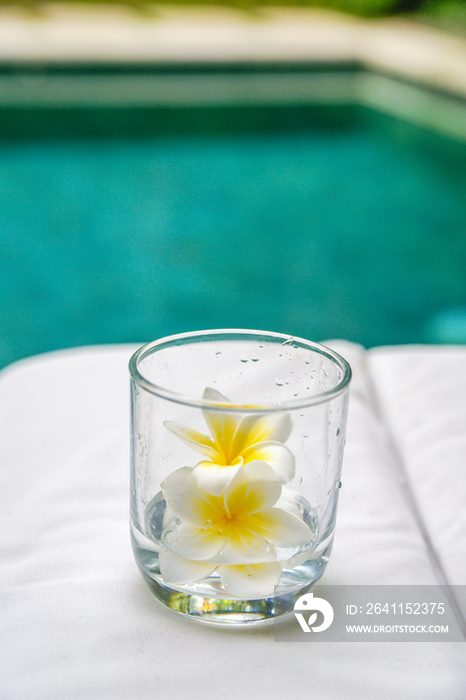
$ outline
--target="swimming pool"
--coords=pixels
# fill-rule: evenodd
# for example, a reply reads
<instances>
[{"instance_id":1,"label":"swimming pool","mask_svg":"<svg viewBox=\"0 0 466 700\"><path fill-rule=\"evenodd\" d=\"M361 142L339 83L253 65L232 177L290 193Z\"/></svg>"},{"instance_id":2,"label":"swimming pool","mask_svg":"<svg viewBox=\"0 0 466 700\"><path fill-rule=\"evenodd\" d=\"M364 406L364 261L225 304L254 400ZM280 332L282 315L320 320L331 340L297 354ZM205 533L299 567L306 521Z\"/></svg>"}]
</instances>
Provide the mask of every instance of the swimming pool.
<instances>
[{"instance_id":1,"label":"swimming pool","mask_svg":"<svg viewBox=\"0 0 466 700\"><path fill-rule=\"evenodd\" d=\"M416 124L409 118L404 85L399 84L399 104L389 96L384 107L371 100L378 91L365 82L366 101L353 97L367 74L355 67L271 66L267 71L249 67L146 68L64 67L4 68L0 76L0 250L2 260L0 366L37 352L84 344L143 341L172 333L214 327L264 328L318 340L342 337L370 346L402 343L466 341L463 311L466 307L466 128L462 137L465 108L459 100L446 99L444 132L428 124L435 110L426 108Z\"/></svg>"}]
</instances>

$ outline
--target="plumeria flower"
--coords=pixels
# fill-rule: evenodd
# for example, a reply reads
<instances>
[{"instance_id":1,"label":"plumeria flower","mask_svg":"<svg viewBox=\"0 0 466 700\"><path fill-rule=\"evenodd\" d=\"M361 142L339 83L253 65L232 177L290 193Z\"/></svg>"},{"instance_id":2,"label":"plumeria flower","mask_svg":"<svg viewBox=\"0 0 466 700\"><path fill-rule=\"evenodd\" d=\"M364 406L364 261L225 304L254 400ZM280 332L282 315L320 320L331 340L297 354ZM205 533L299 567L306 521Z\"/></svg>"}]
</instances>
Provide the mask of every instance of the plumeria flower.
<instances>
[{"instance_id":1,"label":"plumeria flower","mask_svg":"<svg viewBox=\"0 0 466 700\"><path fill-rule=\"evenodd\" d=\"M211 436L204 435L190 428L168 420L163 424L187 445L207 457L195 466L193 476L199 487L213 495L219 496L241 467L247 464L258 460L268 463L274 470L279 480L283 484L291 480L295 472L295 462L293 454L284 444L291 433L292 426L289 414L281 413L267 415L259 414L252 414L243 418L235 414L211 409L202 411ZM203 398L221 403L226 407L231 402L215 389L206 388Z\"/></svg>"},{"instance_id":2,"label":"plumeria flower","mask_svg":"<svg viewBox=\"0 0 466 700\"><path fill-rule=\"evenodd\" d=\"M161 574L167 583L183 583L202 579L217 570L227 591L234 595L254 597L271 594L281 575L281 566L277 558L276 547L295 548L309 543L314 535L309 527L296 515L274 506L280 497L282 486L270 464L256 460L239 469L220 497L201 490L194 477L194 469L187 467L180 468L167 477L161 484L163 494L169 508L181 522L164 539L170 550L162 552L160 556Z\"/></svg>"}]
</instances>

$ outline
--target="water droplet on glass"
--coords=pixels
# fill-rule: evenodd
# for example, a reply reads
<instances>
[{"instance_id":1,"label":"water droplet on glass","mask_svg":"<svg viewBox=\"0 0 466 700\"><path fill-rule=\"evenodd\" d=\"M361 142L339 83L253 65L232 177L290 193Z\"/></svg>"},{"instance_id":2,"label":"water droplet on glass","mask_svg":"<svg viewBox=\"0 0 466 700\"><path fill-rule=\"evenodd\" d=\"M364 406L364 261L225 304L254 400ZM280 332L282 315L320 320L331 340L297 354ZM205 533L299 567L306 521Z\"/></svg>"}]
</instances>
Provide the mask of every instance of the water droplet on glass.
<instances>
[{"instance_id":1,"label":"water droplet on glass","mask_svg":"<svg viewBox=\"0 0 466 700\"><path fill-rule=\"evenodd\" d=\"M251 574L247 574L246 577L247 578L249 579L253 577L252 576Z\"/></svg>"},{"instance_id":2,"label":"water droplet on glass","mask_svg":"<svg viewBox=\"0 0 466 700\"><path fill-rule=\"evenodd\" d=\"M337 437L340 433L340 428L338 428L336 432Z\"/></svg>"},{"instance_id":3,"label":"water droplet on glass","mask_svg":"<svg viewBox=\"0 0 466 700\"><path fill-rule=\"evenodd\" d=\"M294 397L297 397L298 395L298 393L294 393Z\"/></svg>"},{"instance_id":4,"label":"water droplet on glass","mask_svg":"<svg viewBox=\"0 0 466 700\"><path fill-rule=\"evenodd\" d=\"M286 379L285 382L286 385L289 385L289 379Z\"/></svg>"},{"instance_id":5,"label":"water droplet on glass","mask_svg":"<svg viewBox=\"0 0 466 700\"><path fill-rule=\"evenodd\" d=\"M211 525L212 522L211 519L207 519L206 522L208 525Z\"/></svg>"},{"instance_id":6,"label":"water droplet on glass","mask_svg":"<svg viewBox=\"0 0 466 700\"><path fill-rule=\"evenodd\" d=\"M339 481L338 486L339 490L342 486L342 482L340 481Z\"/></svg>"},{"instance_id":7,"label":"water droplet on glass","mask_svg":"<svg viewBox=\"0 0 466 700\"><path fill-rule=\"evenodd\" d=\"M277 378L275 381L276 385L279 386L283 386L284 383L282 379Z\"/></svg>"},{"instance_id":8,"label":"water droplet on glass","mask_svg":"<svg viewBox=\"0 0 466 700\"><path fill-rule=\"evenodd\" d=\"M259 360L260 359L256 356L255 355L251 356L252 363L253 362L258 362Z\"/></svg>"},{"instance_id":9,"label":"water droplet on glass","mask_svg":"<svg viewBox=\"0 0 466 700\"><path fill-rule=\"evenodd\" d=\"M306 438L310 437L309 436L309 433L303 433L303 437Z\"/></svg>"},{"instance_id":10,"label":"water droplet on glass","mask_svg":"<svg viewBox=\"0 0 466 700\"><path fill-rule=\"evenodd\" d=\"M221 351L217 351L215 354L216 356L221 355Z\"/></svg>"},{"instance_id":11,"label":"water droplet on glass","mask_svg":"<svg viewBox=\"0 0 466 700\"><path fill-rule=\"evenodd\" d=\"M248 358L249 359L247 355L241 355L240 357L240 361L244 363L248 362Z\"/></svg>"},{"instance_id":12,"label":"water droplet on glass","mask_svg":"<svg viewBox=\"0 0 466 700\"><path fill-rule=\"evenodd\" d=\"M310 360L305 360L305 363L308 364L310 363Z\"/></svg>"}]
</instances>

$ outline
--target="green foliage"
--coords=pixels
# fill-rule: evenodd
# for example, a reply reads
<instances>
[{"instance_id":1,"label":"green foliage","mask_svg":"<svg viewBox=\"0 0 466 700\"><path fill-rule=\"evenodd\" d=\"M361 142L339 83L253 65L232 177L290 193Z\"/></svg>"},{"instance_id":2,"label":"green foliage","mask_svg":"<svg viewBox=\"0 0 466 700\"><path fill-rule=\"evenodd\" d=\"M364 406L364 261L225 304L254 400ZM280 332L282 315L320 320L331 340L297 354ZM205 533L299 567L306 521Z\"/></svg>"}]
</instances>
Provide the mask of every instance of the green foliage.
<instances>
[{"instance_id":1,"label":"green foliage","mask_svg":"<svg viewBox=\"0 0 466 700\"><path fill-rule=\"evenodd\" d=\"M390 14L395 10L399 0L321 0L321 2L316 1L309 4L313 5L338 10L348 13L362 16L373 17Z\"/></svg>"},{"instance_id":2,"label":"green foliage","mask_svg":"<svg viewBox=\"0 0 466 700\"><path fill-rule=\"evenodd\" d=\"M294 6L329 9L364 17L378 17L400 15L408 16L436 24L448 29L459 31L466 31L466 0L159 0L91 0L0 0L0 6L5 5L20 6L29 10L41 12L47 4L55 2L67 2L71 4L118 4L130 7L144 13L152 14L156 12L157 4L166 5L215 5L238 8L247 11L255 12L266 6L292 7Z\"/></svg>"},{"instance_id":3,"label":"green foliage","mask_svg":"<svg viewBox=\"0 0 466 700\"><path fill-rule=\"evenodd\" d=\"M297 6L327 8L361 16L374 17L393 13L400 0L161 0L160 4L203 5L217 5L235 7L248 10L258 8L262 6ZM64 0L71 3L96 3L121 4L132 7L142 9L157 3L150 0ZM63 0L0 0L0 5L14 5L34 9L54 1L63 2Z\"/></svg>"},{"instance_id":4,"label":"green foliage","mask_svg":"<svg viewBox=\"0 0 466 700\"><path fill-rule=\"evenodd\" d=\"M466 33L466 5L465 0L432 0L424 5L420 13L420 17L427 20L431 20L443 26L447 29L459 32Z\"/></svg>"}]
</instances>

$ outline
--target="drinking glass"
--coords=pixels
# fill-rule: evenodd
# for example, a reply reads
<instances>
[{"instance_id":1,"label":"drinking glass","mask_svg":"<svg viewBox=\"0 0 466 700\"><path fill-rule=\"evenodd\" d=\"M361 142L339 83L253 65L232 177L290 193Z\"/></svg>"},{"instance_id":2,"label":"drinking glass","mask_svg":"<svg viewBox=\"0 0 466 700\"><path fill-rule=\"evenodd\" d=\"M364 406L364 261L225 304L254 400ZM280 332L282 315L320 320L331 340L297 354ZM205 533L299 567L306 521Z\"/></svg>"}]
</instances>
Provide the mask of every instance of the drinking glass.
<instances>
[{"instance_id":1,"label":"drinking glass","mask_svg":"<svg viewBox=\"0 0 466 700\"><path fill-rule=\"evenodd\" d=\"M191 618L219 625L248 625L266 621L292 611L297 598L311 590L325 570L333 543L342 461L351 370L347 362L331 349L307 340L271 332L243 330L211 330L166 337L141 347L130 360L132 403L131 451L131 538L136 561L153 594L169 608Z\"/></svg>"}]
</instances>

